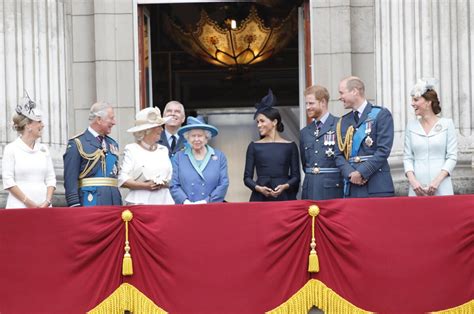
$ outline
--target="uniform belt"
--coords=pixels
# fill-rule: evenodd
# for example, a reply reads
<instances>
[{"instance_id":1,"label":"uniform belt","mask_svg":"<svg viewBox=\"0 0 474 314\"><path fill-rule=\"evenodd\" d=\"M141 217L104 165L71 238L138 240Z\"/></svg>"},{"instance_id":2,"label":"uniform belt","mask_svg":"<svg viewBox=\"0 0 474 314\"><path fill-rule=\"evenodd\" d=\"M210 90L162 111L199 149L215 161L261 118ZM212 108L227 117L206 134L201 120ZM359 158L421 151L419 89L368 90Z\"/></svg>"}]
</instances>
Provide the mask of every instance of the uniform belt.
<instances>
[{"instance_id":1,"label":"uniform belt","mask_svg":"<svg viewBox=\"0 0 474 314\"><path fill-rule=\"evenodd\" d=\"M100 177L96 177L94 178L86 178L79 180L79 187L101 186L110 186L117 187L118 185L118 180L114 178Z\"/></svg>"},{"instance_id":2,"label":"uniform belt","mask_svg":"<svg viewBox=\"0 0 474 314\"><path fill-rule=\"evenodd\" d=\"M357 156L349 158L348 162L349 161L351 163L357 163L364 162L369 160L374 156L372 155L368 155L366 156Z\"/></svg>"},{"instance_id":3,"label":"uniform belt","mask_svg":"<svg viewBox=\"0 0 474 314\"><path fill-rule=\"evenodd\" d=\"M338 173L341 171L337 168L327 168L314 167L310 168L305 168L305 173L308 174L316 174L333 173Z\"/></svg>"}]
</instances>

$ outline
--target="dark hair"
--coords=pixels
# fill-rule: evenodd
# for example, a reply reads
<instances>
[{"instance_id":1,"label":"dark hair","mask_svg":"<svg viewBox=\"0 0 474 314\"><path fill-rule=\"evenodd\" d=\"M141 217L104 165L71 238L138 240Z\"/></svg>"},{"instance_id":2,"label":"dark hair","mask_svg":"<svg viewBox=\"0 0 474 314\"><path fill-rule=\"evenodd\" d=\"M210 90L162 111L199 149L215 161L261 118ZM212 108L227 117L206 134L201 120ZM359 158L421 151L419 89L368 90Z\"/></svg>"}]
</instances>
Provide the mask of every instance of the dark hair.
<instances>
[{"instance_id":1,"label":"dark hair","mask_svg":"<svg viewBox=\"0 0 474 314\"><path fill-rule=\"evenodd\" d=\"M421 96L428 101L431 101L431 107L433 111L435 114L439 114L441 111L440 102L437 94L435 90L431 89L429 90L428 90Z\"/></svg>"},{"instance_id":2,"label":"dark hair","mask_svg":"<svg viewBox=\"0 0 474 314\"><path fill-rule=\"evenodd\" d=\"M272 121L277 120L276 130L279 132L283 132L284 130L284 126L282 122L281 116L279 112L276 108L271 107L271 108L266 109L260 113Z\"/></svg>"}]
</instances>

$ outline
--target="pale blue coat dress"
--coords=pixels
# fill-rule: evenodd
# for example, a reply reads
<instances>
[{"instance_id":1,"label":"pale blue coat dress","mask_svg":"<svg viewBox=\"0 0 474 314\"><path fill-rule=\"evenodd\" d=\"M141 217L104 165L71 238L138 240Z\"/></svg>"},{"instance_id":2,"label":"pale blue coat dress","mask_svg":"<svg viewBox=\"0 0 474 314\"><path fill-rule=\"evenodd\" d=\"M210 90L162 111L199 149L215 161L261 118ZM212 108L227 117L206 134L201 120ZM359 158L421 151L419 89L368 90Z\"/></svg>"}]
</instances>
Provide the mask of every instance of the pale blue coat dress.
<instances>
[{"instance_id":1,"label":"pale blue coat dress","mask_svg":"<svg viewBox=\"0 0 474 314\"><path fill-rule=\"evenodd\" d=\"M207 145L208 153L200 165L195 160L192 155L190 146L184 150L177 153L172 160L173 168L173 172L172 181L170 189L173 198L176 204L183 204L186 199L192 202L204 200L208 203L215 202L223 202L229 185L227 162L225 155L222 152Z\"/></svg>"},{"instance_id":2,"label":"pale blue coat dress","mask_svg":"<svg viewBox=\"0 0 474 314\"><path fill-rule=\"evenodd\" d=\"M453 187L451 179L451 175L457 162L457 141L456 132L453 121L447 118L440 118L427 135L419 120L410 121L407 126L405 134L404 157L404 167L405 173L413 171L417 179L422 186L428 186L439 173L442 169L446 171L450 174L441 183L434 195L453 195ZM409 196L414 196L416 195L411 186L409 192Z\"/></svg>"}]
</instances>

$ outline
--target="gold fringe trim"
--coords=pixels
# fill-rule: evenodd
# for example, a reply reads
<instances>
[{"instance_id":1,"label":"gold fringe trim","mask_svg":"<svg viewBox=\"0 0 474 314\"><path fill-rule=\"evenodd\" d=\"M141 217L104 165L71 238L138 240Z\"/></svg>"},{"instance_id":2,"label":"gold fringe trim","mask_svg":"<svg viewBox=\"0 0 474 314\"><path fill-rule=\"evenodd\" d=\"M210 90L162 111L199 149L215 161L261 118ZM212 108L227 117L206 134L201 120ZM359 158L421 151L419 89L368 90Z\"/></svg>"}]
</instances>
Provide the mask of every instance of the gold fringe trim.
<instances>
[{"instance_id":1,"label":"gold fringe trim","mask_svg":"<svg viewBox=\"0 0 474 314\"><path fill-rule=\"evenodd\" d=\"M474 299L472 300L459 306L453 308L440 311L432 312L430 313L439 314L470 314L474 313Z\"/></svg>"},{"instance_id":2,"label":"gold fringe trim","mask_svg":"<svg viewBox=\"0 0 474 314\"><path fill-rule=\"evenodd\" d=\"M310 309L315 306L328 314L335 313L372 313L357 307L344 299L331 289L319 280L311 279L296 293L287 301L276 308L268 312L270 314L284 314L288 313L297 314L307 314Z\"/></svg>"},{"instance_id":3,"label":"gold fringe trim","mask_svg":"<svg viewBox=\"0 0 474 314\"><path fill-rule=\"evenodd\" d=\"M130 311L131 313L150 314L158 314L167 313L166 311L160 308L135 287L127 283L124 283L118 288L108 297L93 309L86 313L93 314L122 314L126 311Z\"/></svg>"}]
</instances>

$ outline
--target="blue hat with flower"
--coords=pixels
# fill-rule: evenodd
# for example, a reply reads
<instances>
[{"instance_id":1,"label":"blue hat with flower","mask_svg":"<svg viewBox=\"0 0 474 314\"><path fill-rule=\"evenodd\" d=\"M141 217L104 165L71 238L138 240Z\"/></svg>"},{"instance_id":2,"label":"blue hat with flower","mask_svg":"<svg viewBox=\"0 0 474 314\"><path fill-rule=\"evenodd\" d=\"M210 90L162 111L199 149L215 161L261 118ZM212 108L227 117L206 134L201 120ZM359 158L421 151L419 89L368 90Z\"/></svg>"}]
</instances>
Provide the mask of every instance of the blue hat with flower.
<instances>
[{"instance_id":1,"label":"blue hat with flower","mask_svg":"<svg viewBox=\"0 0 474 314\"><path fill-rule=\"evenodd\" d=\"M201 116L195 117L189 116L187 119L187 124L178 130L178 134L179 136L183 136L183 134L194 129L199 129L208 131L211 133L212 137L216 136L218 133L218 129L215 127L211 125L204 122L204 118Z\"/></svg>"},{"instance_id":2,"label":"blue hat with flower","mask_svg":"<svg viewBox=\"0 0 474 314\"><path fill-rule=\"evenodd\" d=\"M271 108L277 104L276 97L275 97L271 89L269 89L268 92L268 94L262 98L260 102L255 105L256 110L257 109L254 115L254 120L257 116L257 115L266 110Z\"/></svg>"}]
</instances>

